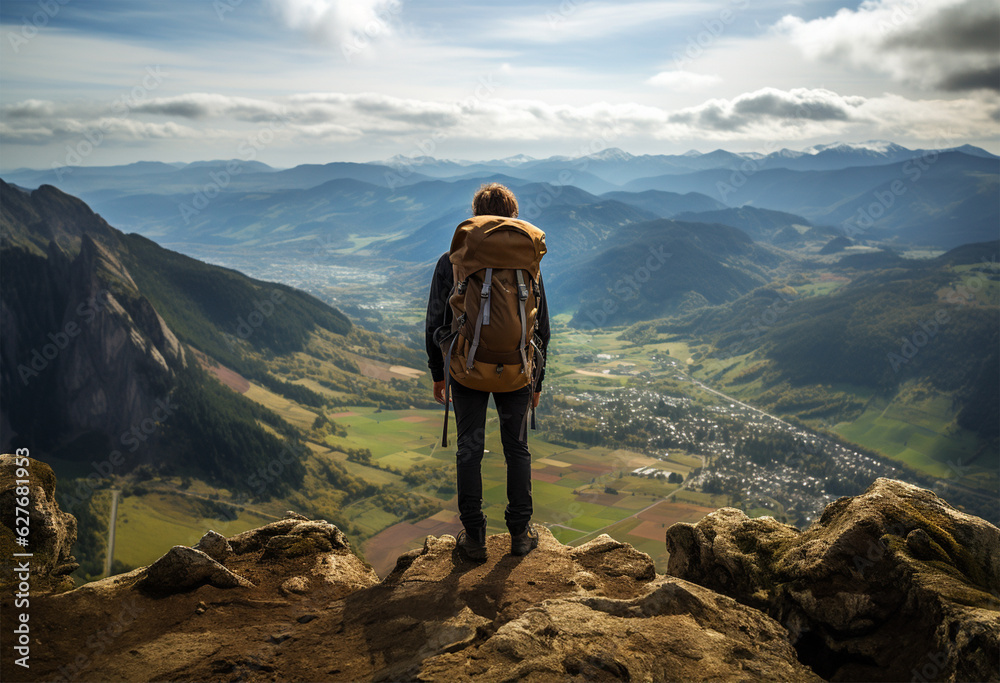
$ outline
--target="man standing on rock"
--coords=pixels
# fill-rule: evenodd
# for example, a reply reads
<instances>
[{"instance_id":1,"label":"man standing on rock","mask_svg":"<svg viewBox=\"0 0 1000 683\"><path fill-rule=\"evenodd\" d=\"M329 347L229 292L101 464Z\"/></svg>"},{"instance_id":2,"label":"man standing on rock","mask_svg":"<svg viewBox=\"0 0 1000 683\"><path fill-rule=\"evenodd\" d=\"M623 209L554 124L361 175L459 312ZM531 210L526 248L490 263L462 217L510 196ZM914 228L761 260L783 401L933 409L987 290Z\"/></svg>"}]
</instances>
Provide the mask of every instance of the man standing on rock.
<instances>
[{"instance_id":1,"label":"man standing on rock","mask_svg":"<svg viewBox=\"0 0 1000 683\"><path fill-rule=\"evenodd\" d=\"M481 461L484 453L486 412L491 394L497 409L506 467L508 503L505 510L505 522L511 536L511 554L525 555L538 545L538 533L532 528L531 457L527 444L527 423L539 401L550 331L547 307L538 264L545 251L543 231L519 219L516 196L502 184L483 184L472 201L473 217L458 226L449 252L444 253L437 262L431 284L425 323L427 359L434 383L434 398L446 408L442 445L447 446L447 412L451 390L457 423L457 494L460 519L464 528L458 538L458 549L468 560L486 560L486 517L482 511Z\"/></svg>"}]
</instances>

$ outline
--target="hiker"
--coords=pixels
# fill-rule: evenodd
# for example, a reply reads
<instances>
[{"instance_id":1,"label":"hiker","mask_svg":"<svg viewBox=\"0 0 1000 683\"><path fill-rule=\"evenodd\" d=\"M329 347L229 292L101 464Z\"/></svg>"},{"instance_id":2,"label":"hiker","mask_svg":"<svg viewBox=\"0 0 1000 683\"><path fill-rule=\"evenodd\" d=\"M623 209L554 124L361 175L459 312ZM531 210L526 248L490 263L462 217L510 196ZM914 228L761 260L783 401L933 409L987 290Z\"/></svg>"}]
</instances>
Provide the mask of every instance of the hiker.
<instances>
[{"instance_id":1,"label":"hiker","mask_svg":"<svg viewBox=\"0 0 1000 683\"><path fill-rule=\"evenodd\" d=\"M531 457L527 444L528 413L534 429L534 411L539 401L550 332L547 306L538 263L545 252L544 233L528 222L517 220L518 206L515 195L503 184L483 184L472 200L473 217L458 225L450 250L439 258L432 277L425 325L428 362L434 384L434 399L446 407L442 446L447 446L448 401L453 402L457 426L457 498L463 530L458 537L458 549L468 560L486 560L486 517L482 511L481 463L484 451L486 413L491 393L497 409L506 468L508 502L504 518L511 537L511 554L525 555L538 545L538 533L532 526Z\"/></svg>"}]
</instances>

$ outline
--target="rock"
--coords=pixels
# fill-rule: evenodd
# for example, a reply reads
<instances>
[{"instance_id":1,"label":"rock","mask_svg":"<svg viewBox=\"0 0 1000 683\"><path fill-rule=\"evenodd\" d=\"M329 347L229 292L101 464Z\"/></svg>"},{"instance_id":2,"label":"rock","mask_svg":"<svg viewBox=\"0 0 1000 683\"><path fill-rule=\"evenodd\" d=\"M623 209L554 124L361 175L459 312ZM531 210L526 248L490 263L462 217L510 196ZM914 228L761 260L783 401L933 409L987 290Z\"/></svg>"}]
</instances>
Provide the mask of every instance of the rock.
<instances>
[{"instance_id":1,"label":"rock","mask_svg":"<svg viewBox=\"0 0 1000 683\"><path fill-rule=\"evenodd\" d=\"M138 586L149 592L159 594L168 594L186 591L208 583L218 588L253 587L251 582L227 569L203 552L186 546L176 545L146 569L144 576Z\"/></svg>"},{"instance_id":2,"label":"rock","mask_svg":"<svg viewBox=\"0 0 1000 683\"><path fill-rule=\"evenodd\" d=\"M249 530L228 539L229 544L237 554L243 554L264 548L272 538L279 536L310 537L325 540L327 544L319 543L320 546L330 545L328 549L347 549L349 545L343 533L334 525L324 521L310 521L293 518L280 520L258 528ZM295 544L290 541L278 541L272 552L279 553Z\"/></svg>"},{"instance_id":3,"label":"rock","mask_svg":"<svg viewBox=\"0 0 1000 683\"><path fill-rule=\"evenodd\" d=\"M328 540L322 537L295 535L279 535L270 538L264 547L263 560L274 560L284 558L292 558L315 553L333 550Z\"/></svg>"},{"instance_id":4,"label":"rock","mask_svg":"<svg viewBox=\"0 0 1000 683\"><path fill-rule=\"evenodd\" d=\"M282 583L279 590L285 595L294 594L302 594L308 592L308 578L301 576L294 576Z\"/></svg>"},{"instance_id":5,"label":"rock","mask_svg":"<svg viewBox=\"0 0 1000 683\"><path fill-rule=\"evenodd\" d=\"M911 680L917 671L926 680L997 680L1000 676L1000 528L954 509L932 492L898 481L878 478L861 496L836 500L811 527L802 532L768 518L750 520L738 510L724 509L712 513L695 525L677 523L667 530L668 572L730 596L747 605L756 606L782 622L793 635L800 659L825 678L840 680Z\"/></svg>"},{"instance_id":6,"label":"rock","mask_svg":"<svg viewBox=\"0 0 1000 683\"><path fill-rule=\"evenodd\" d=\"M285 518L289 518L308 521L309 518L306 516L294 511L289 510L284 513Z\"/></svg>"},{"instance_id":7,"label":"rock","mask_svg":"<svg viewBox=\"0 0 1000 683\"><path fill-rule=\"evenodd\" d=\"M19 458L13 454L0 455L0 586L5 586L12 580L15 563L14 552L30 552L31 584L32 591L44 592L72 587L72 581L65 576L79 567L71 553L77 538L77 522L74 516L61 510L55 500L56 479L52 470L47 464L33 458ZM15 543L15 529L24 525L16 522L16 507L26 508L28 515L28 545L23 547ZM25 494L28 500L26 507L18 504ZM17 466L19 459L27 466Z\"/></svg>"},{"instance_id":8,"label":"rock","mask_svg":"<svg viewBox=\"0 0 1000 683\"><path fill-rule=\"evenodd\" d=\"M952 509L926 491L882 480L863 496L836 501L813 527L802 532L769 519L751 520L737 510L720 510L695 525L677 525L668 532L673 568L717 585L718 592L677 577L652 574L650 557L605 535L577 548L566 547L540 526L538 547L522 558L511 555L508 533L487 537L488 560L478 565L461 560L453 536L427 536L421 548L405 554L382 582L352 551L337 528L322 521L287 519L233 537L228 569L195 548L174 548L176 572L157 560L164 575L190 574L189 561L254 580L245 590L222 592L207 584L179 594L135 589L136 581L147 582L157 564L56 595L32 598L32 636L47 646L32 649L32 676L40 680L70 677L85 680L284 680L564 681L603 680L818 681L818 675L839 680L996 680L997 605L979 585L991 586L995 575L997 529ZM6 681L13 666L0 659L0 676ZM107 634L98 649L87 644L94 634ZM308 554L291 553L300 543L311 547ZM66 669L83 652L86 662Z\"/></svg>"},{"instance_id":9,"label":"rock","mask_svg":"<svg viewBox=\"0 0 1000 683\"><path fill-rule=\"evenodd\" d=\"M73 561L68 563L62 564L52 569L50 573L53 577L69 575L81 566L77 562Z\"/></svg>"},{"instance_id":10,"label":"rock","mask_svg":"<svg viewBox=\"0 0 1000 683\"><path fill-rule=\"evenodd\" d=\"M631 545L615 540L606 534L602 534L589 542L573 549L570 553L571 557L584 567L609 576L625 576L641 581L652 580L655 576L655 566L650 556L634 549Z\"/></svg>"},{"instance_id":11,"label":"rock","mask_svg":"<svg viewBox=\"0 0 1000 683\"><path fill-rule=\"evenodd\" d=\"M348 589L360 589L379 584L379 578L372 568L364 563L351 553L342 550L322 554L318 556L310 569L310 576L314 577L328 587L336 587L341 591Z\"/></svg>"},{"instance_id":12,"label":"rock","mask_svg":"<svg viewBox=\"0 0 1000 683\"><path fill-rule=\"evenodd\" d=\"M273 536L286 534L300 521L295 519L285 519L260 527L254 528L228 538L227 540L236 554L240 555L262 549L268 540Z\"/></svg>"},{"instance_id":13,"label":"rock","mask_svg":"<svg viewBox=\"0 0 1000 683\"><path fill-rule=\"evenodd\" d=\"M225 564L228 559L235 553L226 538L213 530L208 530L194 547L195 549L200 550L221 564Z\"/></svg>"},{"instance_id":14,"label":"rock","mask_svg":"<svg viewBox=\"0 0 1000 683\"><path fill-rule=\"evenodd\" d=\"M626 600L587 596L543 601L500 627L484 641L455 654L442 654L423 661L418 681L600 680L673 681L731 680L818 681L822 680L798 662L783 627L758 611L688 582L668 577L650 585L644 595Z\"/></svg>"}]
</instances>

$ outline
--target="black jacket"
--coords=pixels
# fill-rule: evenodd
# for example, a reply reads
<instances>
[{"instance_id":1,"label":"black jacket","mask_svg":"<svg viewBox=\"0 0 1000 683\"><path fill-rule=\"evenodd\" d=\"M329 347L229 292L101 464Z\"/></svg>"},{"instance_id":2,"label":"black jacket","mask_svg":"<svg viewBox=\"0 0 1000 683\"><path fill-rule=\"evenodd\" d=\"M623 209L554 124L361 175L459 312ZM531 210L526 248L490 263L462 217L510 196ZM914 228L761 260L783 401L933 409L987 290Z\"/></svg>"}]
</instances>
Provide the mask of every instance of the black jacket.
<instances>
[{"instance_id":1,"label":"black jacket","mask_svg":"<svg viewBox=\"0 0 1000 683\"><path fill-rule=\"evenodd\" d=\"M425 321L425 341L428 358L428 365L434 382L444 380L444 360L442 352L433 337L434 331L443 325L450 325L452 318L451 310L448 299L454 284L453 270L449 258L449 253L445 251L436 264L431 284ZM537 314L538 326L536 333L540 339L543 360L546 356L550 335L550 327L544 287L542 277L539 273L539 285L540 295ZM545 370L544 365L536 382L535 390L540 392Z\"/></svg>"}]
</instances>

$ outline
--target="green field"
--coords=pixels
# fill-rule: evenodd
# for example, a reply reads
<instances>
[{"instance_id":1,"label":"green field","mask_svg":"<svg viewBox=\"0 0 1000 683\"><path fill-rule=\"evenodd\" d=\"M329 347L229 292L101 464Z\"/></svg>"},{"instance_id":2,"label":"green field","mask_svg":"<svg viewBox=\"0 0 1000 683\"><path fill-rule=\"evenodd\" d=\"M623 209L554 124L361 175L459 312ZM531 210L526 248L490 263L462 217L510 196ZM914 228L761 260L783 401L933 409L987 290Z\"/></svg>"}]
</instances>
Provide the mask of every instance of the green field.
<instances>
[{"instance_id":1,"label":"green field","mask_svg":"<svg viewBox=\"0 0 1000 683\"><path fill-rule=\"evenodd\" d=\"M115 551L115 559L134 567L147 565L165 553L173 545L194 545L210 528L225 536L231 536L246 530L267 524L276 518L244 510L232 521L202 516L203 502L199 499L179 494L157 492L138 497L132 496L119 498Z\"/></svg>"},{"instance_id":2,"label":"green field","mask_svg":"<svg viewBox=\"0 0 1000 683\"><path fill-rule=\"evenodd\" d=\"M969 432L955 428L949 397L938 396L931 399L918 402L906 402L898 398L888 403L874 400L859 418L850 423L840 423L833 430L848 440L865 445L918 470L937 477L955 476L947 462L960 461L976 451L977 439Z\"/></svg>"},{"instance_id":3,"label":"green field","mask_svg":"<svg viewBox=\"0 0 1000 683\"><path fill-rule=\"evenodd\" d=\"M458 530L448 513L457 513L455 496L438 494L429 484L412 487L402 476L417 465L454 465L456 425L453 414L449 424L449 447L440 446L442 409L385 410L369 406L327 409L327 417L348 433L344 437L314 430L304 486L284 499L259 505L260 512L279 516L288 508L347 522L354 547L388 538L381 550L400 553L419 544L429 527L439 534ZM653 556L658 572L666 571L665 529L674 522L695 522L710 511L731 503L726 496L706 494L660 480L629 476L636 468L650 465L688 475L703 464L700 457L674 451L663 461L642 453L606 448L575 448L545 441L545 431L529 432L528 444L532 453L534 521L547 525L560 542L578 544L607 533ZM718 402L718 398L677 377L679 371L691 372L711 385L731 386L727 392L751 402L761 389L761 379L730 385L735 377L760 361L752 353L729 359L708 358L709 346L691 341L661 341L640 347L619 338L622 329L581 332L566 328L567 315L553 317L553 333L558 339L558 353L551 354L546 374L545 393L560 396L586 391L602 391L637 383L635 375L602 373L606 370L646 373L658 389L685 394L704 404ZM828 388L870 403L859 419L832 427L844 439L870 447L933 476L952 477L948 463L976 451L977 443L965 432L954 429L949 397L908 393L881 403L848 387ZM271 521L268 516L243 513L232 523L202 516L199 504L176 494L151 493L141 498L128 498L121 501L117 558L131 565L148 564L175 543L194 544L209 527L227 535ZM430 520L406 519L378 507L373 497L345 504L347 494L331 485L322 468L336 461L354 478L373 485L414 494L444 512ZM485 510L489 534L505 533L506 475L495 409L490 405L482 471ZM316 413L255 386L251 396L306 432L311 429ZM842 285L838 280L800 286L800 294L825 295ZM374 467L352 462L340 449L370 450ZM979 469L966 473L963 482L974 488L996 481ZM193 482L187 492L208 496L216 491L200 482ZM312 380L297 382L325 395L337 395ZM765 499L752 514L773 514ZM425 376L414 390L430 392ZM419 320L421 316L406 314L398 319ZM539 415L539 426L545 430L545 413ZM976 291L991 293L992 282ZM86 467L66 465L84 475Z\"/></svg>"}]
</instances>

